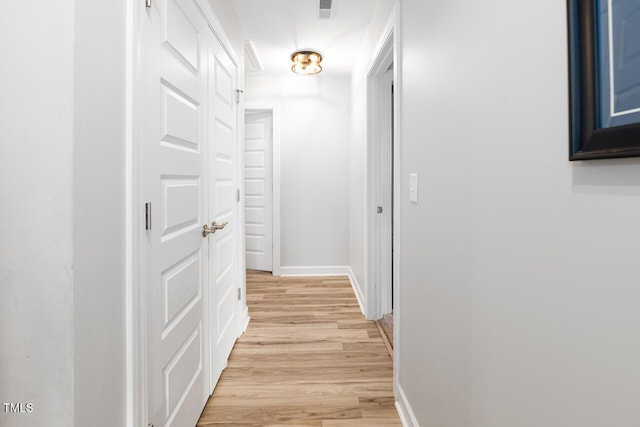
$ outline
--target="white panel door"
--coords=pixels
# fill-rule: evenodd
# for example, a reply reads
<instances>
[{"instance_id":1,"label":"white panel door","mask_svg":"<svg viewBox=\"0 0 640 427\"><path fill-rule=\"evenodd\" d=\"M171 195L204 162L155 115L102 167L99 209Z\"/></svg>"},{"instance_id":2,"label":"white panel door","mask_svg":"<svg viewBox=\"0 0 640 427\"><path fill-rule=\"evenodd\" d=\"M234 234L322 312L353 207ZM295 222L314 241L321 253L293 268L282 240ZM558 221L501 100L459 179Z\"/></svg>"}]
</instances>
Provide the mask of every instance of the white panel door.
<instances>
[{"instance_id":1,"label":"white panel door","mask_svg":"<svg viewBox=\"0 0 640 427\"><path fill-rule=\"evenodd\" d=\"M154 426L195 426L207 398L208 366L206 359L208 340L204 321L207 309L208 247L201 231L208 204L206 181L207 156L206 133L206 60L202 33L208 31L192 0L154 0L152 8L148 8L145 43L141 52L144 67L146 128L146 183L145 194L152 207L151 229L146 232L146 249L147 274L145 286L147 322L147 369L148 419Z\"/></svg>"},{"instance_id":2,"label":"white panel door","mask_svg":"<svg viewBox=\"0 0 640 427\"><path fill-rule=\"evenodd\" d=\"M272 112L262 112L260 113L247 113L245 117L245 227L246 265L248 269L267 271L272 271L273 262L272 257L273 250L272 245L273 238L272 217L272 193L273 189L272 178Z\"/></svg>"},{"instance_id":3,"label":"white panel door","mask_svg":"<svg viewBox=\"0 0 640 427\"><path fill-rule=\"evenodd\" d=\"M236 244L238 225L235 221L237 217L236 181L237 163L237 143L236 66L218 41L212 35L209 39L208 62L209 70L208 95L211 108L208 117L210 185L209 220L221 224L227 223L224 228L209 235L209 268L211 280L211 317L211 355L212 359L210 385L212 390L227 362L228 357L239 334L238 289L239 289Z\"/></svg>"}]
</instances>

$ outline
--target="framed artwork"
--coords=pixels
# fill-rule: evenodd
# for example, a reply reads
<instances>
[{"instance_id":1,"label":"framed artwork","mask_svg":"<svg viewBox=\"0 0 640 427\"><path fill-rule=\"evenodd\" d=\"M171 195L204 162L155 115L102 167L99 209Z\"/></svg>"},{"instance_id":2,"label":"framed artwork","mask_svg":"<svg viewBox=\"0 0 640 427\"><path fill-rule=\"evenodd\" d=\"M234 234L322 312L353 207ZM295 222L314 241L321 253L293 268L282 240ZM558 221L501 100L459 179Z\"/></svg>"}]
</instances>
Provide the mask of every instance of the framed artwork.
<instances>
[{"instance_id":1,"label":"framed artwork","mask_svg":"<svg viewBox=\"0 0 640 427\"><path fill-rule=\"evenodd\" d=\"M568 13L569 45L570 127L569 160L582 160L640 156L640 0L567 0Z\"/></svg>"}]
</instances>

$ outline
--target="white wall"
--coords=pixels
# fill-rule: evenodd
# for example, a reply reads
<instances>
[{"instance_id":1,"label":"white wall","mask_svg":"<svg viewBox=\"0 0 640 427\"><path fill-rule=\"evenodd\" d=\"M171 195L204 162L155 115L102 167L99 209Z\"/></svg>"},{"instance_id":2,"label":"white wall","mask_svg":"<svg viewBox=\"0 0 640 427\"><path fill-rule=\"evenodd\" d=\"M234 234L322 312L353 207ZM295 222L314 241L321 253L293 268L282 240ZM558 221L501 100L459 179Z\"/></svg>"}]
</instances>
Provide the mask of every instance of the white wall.
<instances>
[{"instance_id":1,"label":"white wall","mask_svg":"<svg viewBox=\"0 0 640 427\"><path fill-rule=\"evenodd\" d=\"M246 77L246 102L276 102L280 105L281 165L281 264L285 267L347 266L349 261L349 163L350 81L348 77L301 76L292 75L288 77Z\"/></svg>"},{"instance_id":2,"label":"white wall","mask_svg":"<svg viewBox=\"0 0 640 427\"><path fill-rule=\"evenodd\" d=\"M29 414L7 414L0 405L0 425L5 427L40 426L73 426L73 248L72 197L73 151L73 73L74 1L63 0L56 2L3 2L0 9L0 161L0 402L33 403L33 412Z\"/></svg>"},{"instance_id":3,"label":"white wall","mask_svg":"<svg viewBox=\"0 0 640 427\"><path fill-rule=\"evenodd\" d=\"M125 118L126 0L105 2L97 0L84 0L75 3L74 136L73 220L74 256L74 417L76 426L112 427L125 425L126 398L125 331L125 265L126 261L125 222Z\"/></svg>"},{"instance_id":4,"label":"white wall","mask_svg":"<svg viewBox=\"0 0 640 427\"><path fill-rule=\"evenodd\" d=\"M2 286L0 302L0 402L33 403L33 413L25 415L5 414L0 406L0 424L4 426L63 426L82 425L105 426L124 425L125 410L124 325L124 119L125 1L113 2L106 6L94 2L67 2L48 5L23 3L19 6L3 7L0 25L2 60L2 110L0 115L2 216L0 245Z\"/></svg>"},{"instance_id":5,"label":"white wall","mask_svg":"<svg viewBox=\"0 0 640 427\"><path fill-rule=\"evenodd\" d=\"M352 75L351 84L352 101L351 106L350 163L350 187L349 191L350 211L349 246L349 255L350 265L355 276L357 284L360 288L360 294L368 298L365 289L366 276L365 271L366 224L365 220L366 214L365 197L366 193L367 125L366 121L367 103L367 74L375 59L376 51L395 4L395 0L378 0L372 18L362 42Z\"/></svg>"},{"instance_id":6,"label":"white wall","mask_svg":"<svg viewBox=\"0 0 640 427\"><path fill-rule=\"evenodd\" d=\"M399 383L421 426L527 427L554 426L575 427L594 426L636 427L640 421L640 368L640 280L640 222L640 161L636 159L568 163L566 3L553 0L518 2L503 0L462 0L454 3L435 0L402 0L401 5L402 33L401 132L402 162L400 336ZM408 173L420 173L420 204L408 203Z\"/></svg>"}]
</instances>

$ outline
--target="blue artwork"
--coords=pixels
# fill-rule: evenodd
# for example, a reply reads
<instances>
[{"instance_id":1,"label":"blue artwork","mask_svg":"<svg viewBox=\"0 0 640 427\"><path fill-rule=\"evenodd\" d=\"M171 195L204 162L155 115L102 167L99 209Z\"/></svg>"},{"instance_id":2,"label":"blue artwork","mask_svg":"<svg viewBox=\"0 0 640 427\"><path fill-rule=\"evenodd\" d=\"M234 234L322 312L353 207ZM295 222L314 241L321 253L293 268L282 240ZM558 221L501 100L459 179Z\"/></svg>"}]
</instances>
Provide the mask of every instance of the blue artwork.
<instances>
[{"instance_id":1,"label":"blue artwork","mask_svg":"<svg viewBox=\"0 0 640 427\"><path fill-rule=\"evenodd\" d=\"M597 12L596 18L597 32L596 43L598 89L596 95L598 128L607 128L631 124L640 123L640 0L596 0Z\"/></svg>"},{"instance_id":2,"label":"blue artwork","mask_svg":"<svg viewBox=\"0 0 640 427\"><path fill-rule=\"evenodd\" d=\"M569 141L569 161L630 157L640 157L640 0L567 0L569 53L569 106L570 118Z\"/></svg>"}]
</instances>

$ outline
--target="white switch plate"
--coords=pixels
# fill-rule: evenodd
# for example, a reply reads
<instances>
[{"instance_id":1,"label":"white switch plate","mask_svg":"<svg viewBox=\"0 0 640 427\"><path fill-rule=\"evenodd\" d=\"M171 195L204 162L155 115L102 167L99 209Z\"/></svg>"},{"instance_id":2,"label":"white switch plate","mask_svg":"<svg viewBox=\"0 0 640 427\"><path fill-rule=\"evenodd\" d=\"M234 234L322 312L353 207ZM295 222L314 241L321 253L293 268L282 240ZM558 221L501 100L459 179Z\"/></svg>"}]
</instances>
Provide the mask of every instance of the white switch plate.
<instances>
[{"instance_id":1,"label":"white switch plate","mask_svg":"<svg viewBox=\"0 0 640 427\"><path fill-rule=\"evenodd\" d=\"M418 204L418 174L414 173L413 172L410 176L409 196L410 202Z\"/></svg>"}]
</instances>

